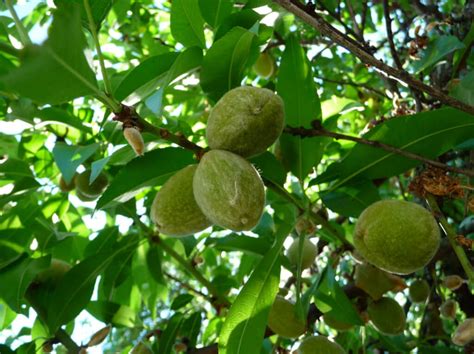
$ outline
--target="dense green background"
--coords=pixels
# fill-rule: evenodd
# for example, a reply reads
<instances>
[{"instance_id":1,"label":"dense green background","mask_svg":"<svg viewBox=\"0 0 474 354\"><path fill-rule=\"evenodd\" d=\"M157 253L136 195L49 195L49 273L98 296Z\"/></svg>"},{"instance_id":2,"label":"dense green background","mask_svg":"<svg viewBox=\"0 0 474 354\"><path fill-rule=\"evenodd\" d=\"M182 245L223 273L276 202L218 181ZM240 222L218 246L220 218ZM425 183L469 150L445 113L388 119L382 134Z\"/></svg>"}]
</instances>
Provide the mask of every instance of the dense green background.
<instances>
[{"instance_id":1,"label":"dense green background","mask_svg":"<svg viewBox=\"0 0 474 354\"><path fill-rule=\"evenodd\" d=\"M113 328L100 351L128 353L140 341L158 354L171 353L184 347L191 353L201 352L193 348L210 346L207 353L216 353L215 343L219 343L220 353L269 353L297 348L297 342L273 336L263 339L269 307L280 287L286 286L293 301L300 295L291 273L303 283L298 315L305 316L315 297L318 309L358 326L347 332L336 332L319 319L308 332L330 335L349 352L409 352L415 347L418 353L454 353L462 351L449 340L459 321L474 314L472 283L452 292L438 285L446 274L465 275L445 238L434 263L405 279L408 284L421 276L429 281L432 293L429 303L415 306L408 301L406 290L395 295L407 312L408 324L403 335L391 337L380 334L369 324L363 326L353 307L364 308L364 297L350 296L355 262L349 250L355 220L363 209L380 198L415 199L408 192L408 183L424 167L417 161L373 147L325 137L302 138L285 133L270 151L252 159L267 183L267 208L258 227L251 232L237 235L216 227L186 238L155 237L148 208L160 186L176 171L195 161L195 154L148 130L143 135L149 152L138 158L123 138L121 123L111 120L119 102L134 106L142 119L206 148L205 128L210 109L227 90L243 84L266 87L279 93L285 103L287 126L311 128L311 121L320 121L327 130L386 143L459 168L473 168L474 117L437 101L383 75L269 0L176 0L170 1L90 0L92 18L96 26L109 82L104 82L88 17L82 1L54 0L57 10L40 1L21 21L31 35L48 29L47 41L32 45L6 9L13 2L0 3L0 66L0 122L6 133L0 132L0 331L9 328L19 314L29 314L24 292L37 273L48 266L52 256L75 265L47 300L47 321L36 320L33 326L8 335L0 353L37 353L62 325L67 333L80 326L84 344L93 334L88 325L73 321L83 310ZM472 44L474 33L472 1L429 1L389 1L395 47L404 69L414 77L444 91L470 105L474 105ZM386 33L382 1L320 0L314 6L324 19L372 51L381 61L395 66ZM314 239L321 251L313 268L300 279L281 252L290 241L296 219L301 213L318 224ZM82 203L73 192L63 194L57 186L61 174L67 181L85 168L92 169L92 178L105 171L111 183L97 202ZM466 187L464 198L438 198L438 203L457 232L468 237L474 230L468 206L471 180L459 174L460 183ZM276 72L269 78L259 77L252 68L261 51L267 51L275 60ZM455 321L439 318L438 306L449 297L461 303Z\"/></svg>"}]
</instances>

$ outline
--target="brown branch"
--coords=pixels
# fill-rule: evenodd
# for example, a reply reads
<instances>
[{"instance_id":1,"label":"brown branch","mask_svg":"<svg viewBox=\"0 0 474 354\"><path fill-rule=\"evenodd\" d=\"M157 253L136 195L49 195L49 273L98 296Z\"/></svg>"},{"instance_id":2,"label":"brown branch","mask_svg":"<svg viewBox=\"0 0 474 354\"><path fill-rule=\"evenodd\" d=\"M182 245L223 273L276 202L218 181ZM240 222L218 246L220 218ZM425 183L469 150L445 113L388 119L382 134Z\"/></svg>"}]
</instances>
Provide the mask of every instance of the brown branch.
<instances>
[{"instance_id":1,"label":"brown branch","mask_svg":"<svg viewBox=\"0 0 474 354\"><path fill-rule=\"evenodd\" d=\"M462 174L469 176L474 177L474 170L467 170L447 165L438 161L433 160L411 152L377 141L342 134L329 131L321 127L316 127L312 129L309 129L301 127L289 127L287 126L284 131L290 134L303 137L309 137L324 136L336 139L346 140L382 149L386 151L412 159L449 171Z\"/></svg>"},{"instance_id":2,"label":"brown branch","mask_svg":"<svg viewBox=\"0 0 474 354\"><path fill-rule=\"evenodd\" d=\"M398 69L403 69L403 66L396 49L395 47L394 40L394 35L391 26L391 20L389 10L389 5L388 0L383 0L383 6L387 36L392 57Z\"/></svg>"},{"instance_id":3,"label":"brown branch","mask_svg":"<svg viewBox=\"0 0 474 354\"><path fill-rule=\"evenodd\" d=\"M295 15L309 25L313 27L332 40L345 48L355 55L363 62L369 65L391 77L401 81L417 90L424 92L437 99L443 103L474 115L474 106L466 104L446 94L437 88L427 85L416 79L407 72L388 65L377 59L357 42L335 28L331 25L315 12L308 13L303 5L298 2L293 2L289 0L272 0L277 3L287 10Z\"/></svg>"},{"instance_id":4,"label":"brown branch","mask_svg":"<svg viewBox=\"0 0 474 354\"><path fill-rule=\"evenodd\" d=\"M112 119L122 123L124 128L131 127L135 127L142 131L153 134L160 138L176 144L195 153L198 159L200 159L206 150L198 145L188 140L183 134L179 133L175 134L164 128L154 126L138 115L132 107L124 105L122 105L122 110Z\"/></svg>"}]
</instances>

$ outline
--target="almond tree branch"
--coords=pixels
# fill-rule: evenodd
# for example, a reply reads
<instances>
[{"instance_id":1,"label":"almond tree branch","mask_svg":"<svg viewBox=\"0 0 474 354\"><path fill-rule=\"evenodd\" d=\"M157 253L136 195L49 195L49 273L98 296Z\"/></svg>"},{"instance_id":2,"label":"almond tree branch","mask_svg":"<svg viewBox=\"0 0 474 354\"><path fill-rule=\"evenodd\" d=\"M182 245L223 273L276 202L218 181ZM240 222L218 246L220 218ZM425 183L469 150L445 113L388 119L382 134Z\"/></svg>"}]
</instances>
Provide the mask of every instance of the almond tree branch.
<instances>
[{"instance_id":1,"label":"almond tree branch","mask_svg":"<svg viewBox=\"0 0 474 354\"><path fill-rule=\"evenodd\" d=\"M194 152L199 159L203 154L207 150L189 140L183 135L179 133L175 134L164 128L154 126L138 115L132 107L124 105L123 104L121 109L112 120L118 121L124 124L124 126L131 127L137 127L141 131L150 133L160 138L176 144L186 149Z\"/></svg>"},{"instance_id":2,"label":"almond tree branch","mask_svg":"<svg viewBox=\"0 0 474 354\"><path fill-rule=\"evenodd\" d=\"M437 88L427 85L411 76L408 72L392 67L377 59L369 52L357 42L335 28L314 11L310 11L302 4L293 0L273 0L273 2L278 4L301 19L303 21L316 29L335 42L348 50L356 56L364 63L370 65L380 72L390 77L398 80L417 90L424 92L437 99L444 104L451 106L474 115L474 106L466 104L446 94Z\"/></svg>"},{"instance_id":3,"label":"almond tree branch","mask_svg":"<svg viewBox=\"0 0 474 354\"><path fill-rule=\"evenodd\" d=\"M301 127L287 127L283 130L287 133L298 136L305 137L309 137L324 136L336 139L346 140L382 149L389 152L415 160L449 171L473 177L474 175L474 170L468 170L450 166L445 164L408 151L398 148L394 146L377 141L347 135L329 131L321 127L316 127L312 129L309 129Z\"/></svg>"}]
</instances>

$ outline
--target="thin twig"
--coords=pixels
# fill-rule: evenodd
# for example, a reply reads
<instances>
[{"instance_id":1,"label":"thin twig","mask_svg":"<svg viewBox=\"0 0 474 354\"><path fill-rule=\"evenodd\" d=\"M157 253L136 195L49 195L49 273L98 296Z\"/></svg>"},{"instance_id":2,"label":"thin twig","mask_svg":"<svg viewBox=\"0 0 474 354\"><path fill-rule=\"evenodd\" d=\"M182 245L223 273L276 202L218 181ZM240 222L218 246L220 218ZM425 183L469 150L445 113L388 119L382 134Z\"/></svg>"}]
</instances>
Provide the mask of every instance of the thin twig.
<instances>
[{"instance_id":1,"label":"thin twig","mask_svg":"<svg viewBox=\"0 0 474 354\"><path fill-rule=\"evenodd\" d=\"M189 273L200 283L207 289L209 293L213 296L224 306L230 305L230 301L224 296L220 294L215 286L208 280L196 269L185 259L180 255L171 247L160 239L158 236L154 235L152 241L160 247L170 256L175 260Z\"/></svg>"},{"instance_id":2,"label":"thin twig","mask_svg":"<svg viewBox=\"0 0 474 354\"><path fill-rule=\"evenodd\" d=\"M383 6L385 21L387 36L391 54L397 68L403 71L403 65L401 61L395 46L394 41L394 35L391 27L390 8L388 0L383 0ZM411 86L409 86L415 99L416 111L419 112L422 110L422 106L420 98L420 93L415 89Z\"/></svg>"},{"instance_id":3,"label":"thin twig","mask_svg":"<svg viewBox=\"0 0 474 354\"><path fill-rule=\"evenodd\" d=\"M309 210L308 215L311 220L317 224L323 227L337 239L349 249L353 247L348 240L335 229L325 218L320 215ZM302 203L296 199L284 188L276 184L270 180L262 178L267 188L272 189L276 193L283 197L288 201L296 206L300 214L305 213L306 209Z\"/></svg>"},{"instance_id":4,"label":"thin twig","mask_svg":"<svg viewBox=\"0 0 474 354\"><path fill-rule=\"evenodd\" d=\"M80 349L81 349L71 338L67 332L66 332L61 328L57 330L55 334L55 338L61 342L66 348L68 353L70 354L74 354L79 353Z\"/></svg>"},{"instance_id":5,"label":"thin twig","mask_svg":"<svg viewBox=\"0 0 474 354\"><path fill-rule=\"evenodd\" d=\"M162 273L167 276L169 278L173 280L179 284L183 287L199 295L204 298L210 302L212 301L208 295L196 289L189 285L190 284L185 283L176 277L165 271Z\"/></svg>"},{"instance_id":6,"label":"thin twig","mask_svg":"<svg viewBox=\"0 0 474 354\"><path fill-rule=\"evenodd\" d=\"M391 20L389 10L389 5L388 0L383 0L383 5L385 21L387 36L392 57L398 69L403 69L403 66L396 49L395 46L394 41L394 37L391 26Z\"/></svg>"},{"instance_id":7,"label":"thin twig","mask_svg":"<svg viewBox=\"0 0 474 354\"><path fill-rule=\"evenodd\" d=\"M105 93L110 96L112 93L112 88L106 71L104 58L101 49L98 36L98 32L93 17L90 5L88 0L83 1L87 16L91 33L94 41L98 57L104 84Z\"/></svg>"},{"instance_id":8,"label":"thin twig","mask_svg":"<svg viewBox=\"0 0 474 354\"><path fill-rule=\"evenodd\" d=\"M11 0L5 0L5 3L14 21L18 31L19 37L20 35L20 40L24 46L32 45L32 42L29 36L28 32L24 26L21 20L18 16Z\"/></svg>"},{"instance_id":9,"label":"thin twig","mask_svg":"<svg viewBox=\"0 0 474 354\"><path fill-rule=\"evenodd\" d=\"M457 235L455 231L452 227L448 222L438 205L437 201L433 195L428 194L426 197L428 203L442 227L459 261L471 283L474 284L474 269L469 260L464 250L461 245L457 241Z\"/></svg>"},{"instance_id":10,"label":"thin twig","mask_svg":"<svg viewBox=\"0 0 474 354\"><path fill-rule=\"evenodd\" d=\"M474 115L474 106L469 105L449 96L437 88L427 85L411 76L408 72L392 67L377 59L357 42L335 28L315 12L308 13L303 5L299 2L287 0L272 0L277 3L287 10L295 15L309 25L313 27L332 40L345 48L355 55L363 62L373 67L379 71L408 85L420 91L425 92L445 104L456 108Z\"/></svg>"},{"instance_id":11,"label":"thin twig","mask_svg":"<svg viewBox=\"0 0 474 354\"><path fill-rule=\"evenodd\" d=\"M305 137L311 137L322 136L331 137L335 139L347 140L381 149L399 155L415 160L449 171L470 176L474 176L474 170L468 170L450 166L445 164L408 151L398 148L394 146L377 141L347 135L329 131L321 127L319 128L310 129L301 127L287 127L283 130L287 133L298 136Z\"/></svg>"},{"instance_id":12,"label":"thin twig","mask_svg":"<svg viewBox=\"0 0 474 354\"><path fill-rule=\"evenodd\" d=\"M369 91L373 92L382 97L387 98L388 96L383 92L382 91L372 87L369 85L362 83L357 83L350 80L345 81L341 80L337 80L325 78L318 78L325 82L333 83L341 85L346 85L350 86L363 88Z\"/></svg>"}]
</instances>

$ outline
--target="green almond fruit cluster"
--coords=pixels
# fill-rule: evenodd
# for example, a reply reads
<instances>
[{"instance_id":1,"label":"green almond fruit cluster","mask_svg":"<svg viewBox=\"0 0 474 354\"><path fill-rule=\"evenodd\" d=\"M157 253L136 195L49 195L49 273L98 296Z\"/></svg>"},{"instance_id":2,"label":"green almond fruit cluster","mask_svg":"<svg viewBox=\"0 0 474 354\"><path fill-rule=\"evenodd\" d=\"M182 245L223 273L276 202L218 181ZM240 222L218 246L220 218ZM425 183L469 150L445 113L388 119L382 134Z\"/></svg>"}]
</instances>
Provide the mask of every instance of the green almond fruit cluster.
<instances>
[{"instance_id":1,"label":"green almond fruit cluster","mask_svg":"<svg viewBox=\"0 0 474 354\"><path fill-rule=\"evenodd\" d=\"M372 302L368 305L367 311L370 320L377 330L382 333L388 335L396 335L401 334L404 330L406 322L406 317L403 309L393 298L384 297L379 300Z\"/></svg>"},{"instance_id":2,"label":"green almond fruit cluster","mask_svg":"<svg viewBox=\"0 0 474 354\"><path fill-rule=\"evenodd\" d=\"M373 204L363 211L358 220L355 228L354 243L356 249L362 257L375 266L388 272L399 274L410 274L426 266L437 251L440 243L440 232L438 224L430 212L419 205L412 202L397 200L383 200Z\"/></svg>"},{"instance_id":3,"label":"green almond fruit cluster","mask_svg":"<svg viewBox=\"0 0 474 354\"><path fill-rule=\"evenodd\" d=\"M239 87L228 92L219 101L212 110L208 120L207 136L211 150L205 153L198 165L188 166L178 172L167 181L156 195L151 208L151 218L157 226L159 231L169 236L187 236L203 230L214 224L235 231L251 230L259 223L265 204L265 188L258 172L245 158L262 153L279 137L283 129L284 115L282 99L269 90L252 87Z\"/></svg>"},{"instance_id":4,"label":"green almond fruit cluster","mask_svg":"<svg viewBox=\"0 0 474 354\"><path fill-rule=\"evenodd\" d=\"M346 354L345 350L337 343L330 341L327 337L323 336L312 336L303 340L298 349L296 353L301 354Z\"/></svg>"},{"instance_id":5,"label":"green almond fruit cluster","mask_svg":"<svg viewBox=\"0 0 474 354\"><path fill-rule=\"evenodd\" d=\"M280 336L287 338L296 338L303 334L306 330L306 321L297 318L295 310L295 304L281 296L277 296L273 304L269 314L268 326L272 331Z\"/></svg>"},{"instance_id":6,"label":"green almond fruit cluster","mask_svg":"<svg viewBox=\"0 0 474 354\"><path fill-rule=\"evenodd\" d=\"M258 172L245 158L264 152L281 134L284 122L283 101L270 90L251 87L240 87L230 91L220 99L211 112L208 121L207 136L211 150L204 154L197 166L187 167L177 173L165 183L155 197L151 210L151 218L157 225L160 232L170 236L186 236L203 230L213 224L235 231L251 230L257 225L262 215L265 203L265 192L263 182Z\"/></svg>"}]
</instances>

